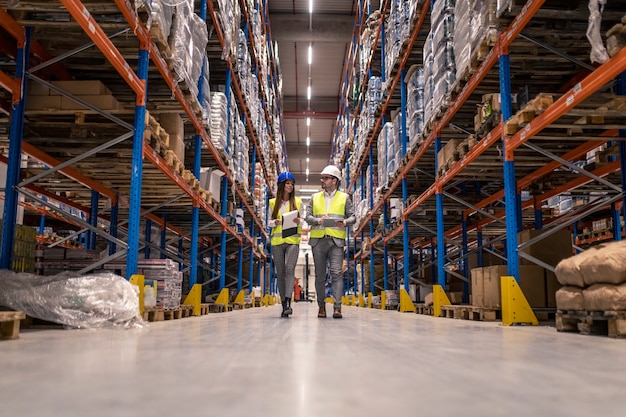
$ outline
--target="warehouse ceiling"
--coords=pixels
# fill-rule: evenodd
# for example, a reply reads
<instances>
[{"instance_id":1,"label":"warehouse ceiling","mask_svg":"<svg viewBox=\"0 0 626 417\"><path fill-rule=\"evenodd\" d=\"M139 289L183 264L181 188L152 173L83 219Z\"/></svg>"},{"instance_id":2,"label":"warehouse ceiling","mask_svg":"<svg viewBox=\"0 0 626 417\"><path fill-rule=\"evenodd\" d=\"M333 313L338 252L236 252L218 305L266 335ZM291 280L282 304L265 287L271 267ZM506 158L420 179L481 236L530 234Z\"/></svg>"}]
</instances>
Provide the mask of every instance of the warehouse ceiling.
<instances>
[{"instance_id":1,"label":"warehouse ceiling","mask_svg":"<svg viewBox=\"0 0 626 417\"><path fill-rule=\"evenodd\" d=\"M330 162L332 139L340 104L340 91L346 56L351 41L357 5L354 0L313 0L313 13L309 14L309 2L302 0L272 0L269 4L272 39L278 43L279 64L282 74L282 84L283 124L289 168L294 173L299 189L310 189L319 188L319 172ZM312 48L312 65L308 65L308 50L310 44ZM307 88L311 85L311 101L307 100ZM310 145L307 150L306 142L307 134L310 138ZM310 176L306 177L307 159ZM309 127L306 122L307 117L312 119Z\"/></svg>"}]
</instances>

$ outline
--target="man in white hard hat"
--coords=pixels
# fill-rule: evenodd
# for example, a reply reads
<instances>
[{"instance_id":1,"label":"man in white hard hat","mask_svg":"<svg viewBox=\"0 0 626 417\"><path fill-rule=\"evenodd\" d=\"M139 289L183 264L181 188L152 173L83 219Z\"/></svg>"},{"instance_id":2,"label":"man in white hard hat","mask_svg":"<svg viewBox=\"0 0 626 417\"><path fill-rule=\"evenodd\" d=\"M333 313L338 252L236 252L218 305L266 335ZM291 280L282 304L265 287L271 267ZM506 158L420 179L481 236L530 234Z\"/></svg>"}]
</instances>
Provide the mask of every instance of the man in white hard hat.
<instances>
[{"instance_id":1,"label":"man in white hard hat","mask_svg":"<svg viewBox=\"0 0 626 417\"><path fill-rule=\"evenodd\" d=\"M326 268L328 263L328 271L331 278L334 301L333 318L342 318L341 307L341 299L344 287L342 267L346 242L346 226L356 223L352 202L348 194L338 190L342 175L340 169L330 164L321 171L321 186L323 191L313 194L308 206L306 220L311 228L309 242L312 248L314 260L316 297L319 308L318 317L322 318L326 317L325 300L325 286Z\"/></svg>"}]
</instances>

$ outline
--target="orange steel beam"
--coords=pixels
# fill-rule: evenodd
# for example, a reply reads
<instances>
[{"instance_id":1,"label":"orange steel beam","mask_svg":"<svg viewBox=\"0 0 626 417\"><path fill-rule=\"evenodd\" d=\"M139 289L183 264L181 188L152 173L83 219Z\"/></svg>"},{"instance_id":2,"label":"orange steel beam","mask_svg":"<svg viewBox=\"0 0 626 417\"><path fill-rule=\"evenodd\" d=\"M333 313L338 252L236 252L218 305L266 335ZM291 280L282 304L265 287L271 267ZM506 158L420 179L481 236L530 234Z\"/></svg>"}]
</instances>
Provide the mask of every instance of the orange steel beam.
<instances>
[{"instance_id":1,"label":"orange steel beam","mask_svg":"<svg viewBox=\"0 0 626 417\"><path fill-rule=\"evenodd\" d=\"M70 200L52 193L37 186L32 184L30 184L25 187L35 192L73 207L88 213L90 209ZM150 219L155 223L159 225L162 229L166 221L151 212L143 215ZM185 236L186 234L183 230L168 224L167 229L181 236ZM48 165L53 166L56 162L57 166L60 162L48 156L45 158L51 162L48 163L41 159L40 160ZM98 192L110 198L110 196L104 193L102 189L107 190L115 196L117 195L115 191L109 190L104 186L100 186ZM68 175L68 168L65 168L59 171L69 177L75 180L72 176ZM8 159L0 154L0 162L7 163ZM23 141L23 148L25 144L28 149L32 148L32 146ZM33 157L39 159L26 150L23 149L23 151ZM111 198L112 204L115 204L115 198ZM47 155L40 152L41 156ZM75 170L69 169L70 172ZM142 213L146 210L142 209Z\"/></svg>"},{"instance_id":2,"label":"orange steel beam","mask_svg":"<svg viewBox=\"0 0 626 417\"><path fill-rule=\"evenodd\" d=\"M593 181L593 179L583 175L561 186L526 201L522 202L522 209L533 208L537 202L541 202L550 198L581 186ZM616 161L608 164L597 169L591 172L596 176L603 177L620 169L620 162ZM484 219L468 228L469 231L493 222L493 219ZM457 236L460 232L460 226L458 226L446 233L446 237L452 237ZM502 211L494 214L495 217L500 218L505 218L505 213L503 209Z\"/></svg>"},{"instance_id":3,"label":"orange steel beam","mask_svg":"<svg viewBox=\"0 0 626 417\"><path fill-rule=\"evenodd\" d=\"M563 193L581 186L594 181L593 179L588 177L582 174L581 176L565 184L550 191L540 195L543 201L544 200ZM607 164L591 172L595 175L599 177L603 177L607 175L620 169L620 161L616 161ZM526 202L531 202L530 206L533 205L531 199Z\"/></svg>"},{"instance_id":4,"label":"orange steel beam","mask_svg":"<svg viewBox=\"0 0 626 417\"><path fill-rule=\"evenodd\" d=\"M145 105L145 82L138 77L95 20L89 13L86 7L78 0L60 0L61 2L87 34L115 68L120 75L137 95L137 105Z\"/></svg>"},{"instance_id":5,"label":"orange steel beam","mask_svg":"<svg viewBox=\"0 0 626 417\"><path fill-rule=\"evenodd\" d=\"M0 7L0 24L21 46L25 41L24 28L8 13L4 9ZM31 43L31 53L44 62L49 60L53 57L34 39ZM63 80L69 80L73 78L60 64L56 63L51 66L51 70L58 79Z\"/></svg>"},{"instance_id":6,"label":"orange steel beam","mask_svg":"<svg viewBox=\"0 0 626 417\"><path fill-rule=\"evenodd\" d=\"M113 205L116 201L116 192L107 188L100 183L95 181L76 170L70 167L66 167L58 170L66 176L82 184L86 187L99 192L101 194L109 198ZM22 141L22 151L27 154L49 166L54 167L60 165L62 162L50 156L27 142Z\"/></svg>"},{"instance_id":7,"label":"orange steel beam","mask_svg":"<svg viewBox=\"0 0 626 417\"><path fill-rule=\"evenodd\" d=\"M8 75L2 71L0 71L0 87L2 87L8 91L12 93L13 99L19 98L20 90L20 85L19 81L15 78Z\"/></svg>"},{"instance_id":8,"label":"orange steel beam","mask_svg":"<svg viewBox=\"0 0 626 417\"><path fill-rule=\"evenodd\" d=\"M622 48L619 52L555 102L542 113L529 123L526 127L516 133L505 141L506 152L511 152L513 151L553 122L561 116L611 81L618 75L626 69L626 48Z\"/></svg>"},{"instance_id":9,"label":"orange steel beam","mask_svg":"<svg viewBox=\"0 0 626 417\"><path fill-rule=\"evenodd\" d=\"M143 148L145 158L151 161L151 163L155 166L167 177L171 180L194 201L194 206L199 206L219 222L223 229L227 231L241 242L241 236L238 235L237 231L230 228L225 218L221 217L206 201L200 199L194 188L191 187L181 176L174 172L172 168L144 141Z\"/></svg>"}]
</instances>

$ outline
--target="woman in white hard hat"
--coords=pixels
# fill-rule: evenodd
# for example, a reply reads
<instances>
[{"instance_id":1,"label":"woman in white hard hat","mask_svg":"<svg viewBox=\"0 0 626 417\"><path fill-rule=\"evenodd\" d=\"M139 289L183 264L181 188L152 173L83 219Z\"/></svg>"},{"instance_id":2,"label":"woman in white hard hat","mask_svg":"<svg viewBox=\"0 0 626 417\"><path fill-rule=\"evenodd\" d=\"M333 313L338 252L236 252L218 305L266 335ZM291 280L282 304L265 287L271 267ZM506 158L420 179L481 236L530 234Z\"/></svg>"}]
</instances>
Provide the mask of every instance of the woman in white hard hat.
<instances>
[{"instance_id":1,"label":"woman in white hard hat","mask_svg":"<svg viewBox=\"0 0 626 417\"><path fill-rule=\"evenodd\" d=\"M321 173L321 186L323 191L313 194L308 207L306 221L311 226L310 241L314 258L316 297L319 309L318 314L320 318L326 317L325 300L325 282L327 263L329 274L331 278L334 301L333 318L342 318L341 303L344 287L342 267L346 242L346 226L352 225L356 221L351 200L348 194L338 190L342 176L340 169L333 165L328 165Z\"/></svg>"},{"instance_id":2,"label":"woman in white hard hat","mask_svg":"<svg viewBox=\"0 0 626 417\"><path fill-rule=\"evenodd\" d=\"M282 310L281 317L287 317L293 313L291 303L295 277L295 268L298 260L301 229L300 225L301 213L301 199L295 196L295 177L289 172L282 172L278 178L278 185L276 198L270 199L269 203L270 219L268 223L273 228L271 234L272 256L276 272L279 293L282 301ZM298 224L296 233L288 236L283 230L283 214L298 211L294 223Z\"/></svg>"}]
</instances>

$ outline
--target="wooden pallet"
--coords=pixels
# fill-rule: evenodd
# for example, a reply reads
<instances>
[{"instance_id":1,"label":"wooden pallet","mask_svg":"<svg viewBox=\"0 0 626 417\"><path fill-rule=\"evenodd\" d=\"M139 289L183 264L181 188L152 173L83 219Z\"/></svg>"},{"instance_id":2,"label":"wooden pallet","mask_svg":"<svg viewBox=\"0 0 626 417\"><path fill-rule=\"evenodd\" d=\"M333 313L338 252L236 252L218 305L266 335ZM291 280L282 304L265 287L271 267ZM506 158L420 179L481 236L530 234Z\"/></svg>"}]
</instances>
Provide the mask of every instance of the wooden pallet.
<instances>
[{"instance_id":1,"label":"wooden pallet","mask_svg":"<svg viewBox=\"0 0 626 417\"><path fill-rule=\"evenodd\" d=\"M558 332L576 331L585 335L606 335L612 338L622 338L626 337L626 311L566 311L558 310L555 319L556 328Z\"/></svg>"},{"instance_id":2,"label":"wooden pallet","mask_svg":"<svg viewBox=\"0 0 626 417\"><path fill-rule=\"evenodd\" d=\"M227 308L222 304L208 303L208 312L211 313L219 313L226 312L227 310Z\"/></svg>"},{"instance_id":3,"label":"wooden pallet","mask_svg":"<svg viewBox=\"0 0 626 417\"><path fill-rule=\"evenodd\" d=\"M433 305L428 305L417 303L415 303L416 311L417 314L429 315L433 316Z\"/></svg>"},{"instance_id":4,"label":"wooden pallet","mask_svg":"<svg viewBox=\"0 0 626 417\"><path fill-rule=\"evenodd\" d=\"M200 315L207 315L209 311L209 304L205 304L203 303L201 304L200 305Z\"/></svg>"},{"instance_id":5,"label":"wooden pallet","mask_svg":"<svg viewBox=\"0 0 626 417\"><path fill-rule=\"evenodd\" d=\"M181 304L181 306L180 306L182 318L184 318L189 317L193 315L193 311L194 307L191 305Z\"/></svg>"},{"instance_id":6,"label":"wooden pallet","mask_svg":"<svg viewBox=\"0 0 626 417\"><path fill-rule=\"evenodd\" d=\"M442 317L467 320L480 321L494 321L501 317L499 309L495 308L466 305L448 305L444 306L441 306Z\"/></svg>"},{"instance_id":7,"label":"wooden pallet","mask_svg":"<svg viewBox=\"0 0 626 417\"><path fill-rule=\"evenodd\" d=\"M25 313L18 311L2 311L0 314L0 340L10 340L19 338L20 320L25 319Z\"/></svg>"},{"instance_id":8,"label":"wooden pallet","mask_svg":"<svg viewBox=\"0 0 626 417\"><path fill-rule=\"evenodd\" d=\"M510 135L514 134L521 129L549 107L554 101L552 94L539 93L535 98L531 100L520 110L508 120L505 123L505 134Z\"/></svg>"},{"instance_id":9,"label":"wooden pallet","mask_svg":"<svg viewBox=\"0 0 626 417\"><path fill-rule=\"evenodd\" d=\"M163 308L153 307L144 307L143 318L145 320L151 322L160 321L164 321L165 319L164 309Z\"/></svg>"}]
</instances>

